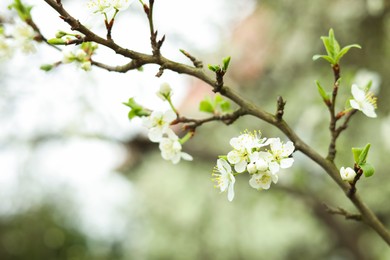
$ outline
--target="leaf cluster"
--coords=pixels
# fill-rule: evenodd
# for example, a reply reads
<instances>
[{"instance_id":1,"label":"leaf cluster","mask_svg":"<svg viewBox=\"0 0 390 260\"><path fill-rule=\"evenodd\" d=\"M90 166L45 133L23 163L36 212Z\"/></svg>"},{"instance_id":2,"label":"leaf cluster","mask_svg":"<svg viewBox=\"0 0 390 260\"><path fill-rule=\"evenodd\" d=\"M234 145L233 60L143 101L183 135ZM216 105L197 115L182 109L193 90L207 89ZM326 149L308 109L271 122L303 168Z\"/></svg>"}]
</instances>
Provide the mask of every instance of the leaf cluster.
<instances>
[{"instance_id":1,"label":"leaf cluster","mask_svg":"<svg viewBox=\"0 0 390 260\"><path fill-rule=\"evenodd\" d=\"M332 27L329 31L329 35L327 36L322 36L321 38L322 40L327 53L327 55L315 55L313 56L313 60L318 60L316 59L322 58L326 60L333 66L337 65L342 57L352 48L357 48L361 49L361 46L357 44L353 44L345 46L346 47L341 48L338 42L335 37Z\"/></svg>"},{"instance_id":2,"label":"leaf cluster","mask_svg":"<svg viewBox=\"0 0 390 260\"><path fill-rule=\"evenodd\" d=\"M134 118L135 117L140 117L149 116L151 112L147 109L142 106L135 101L134 98L130 98L127 103L124 102L123 104L131 108L128 114L128 117L130 120Z\"/></svg>"},{"instance_id":3,"label":"leaf cluster","mask_svg":"<svg viewBox=\"0 0 390 260\"><path fill-rule=\"evenodd\" d=\"M201 101L199 105L199 110L203 112L215 114L231 112L231 108L230 110L231 105L229 101L225 99L218 93L214 96L213 100L212 98L208 96L204 98L205 99Z\"/></svg>"},{"instance_id":4,"label":"leaf cluster","mask_svg":"<svg viewBox=\"0 0 390 260\"><path fill-rule=\"evenodd\" d=\"M21 0L14 0L14 2L8 6L8 9L15 9L22 20L25 21L31 20L31 10L33 6L29 6L22 3Z\"/></svg>"},{"instance_id":5,"label":"leaf cluster","mask_svg":"<svg viewBox=\"0 0 390 260\"><path fill-rule=\"evenodd\" d=\"M373 175L375 171L374 167L369 163L367 163L367 159L369 150L371 146L369 142L365 147L356 147L352 148L352 151L354 158L355 163L362 169L365 176L365 177L369 177Z\"/></svg>"}]
</instances>

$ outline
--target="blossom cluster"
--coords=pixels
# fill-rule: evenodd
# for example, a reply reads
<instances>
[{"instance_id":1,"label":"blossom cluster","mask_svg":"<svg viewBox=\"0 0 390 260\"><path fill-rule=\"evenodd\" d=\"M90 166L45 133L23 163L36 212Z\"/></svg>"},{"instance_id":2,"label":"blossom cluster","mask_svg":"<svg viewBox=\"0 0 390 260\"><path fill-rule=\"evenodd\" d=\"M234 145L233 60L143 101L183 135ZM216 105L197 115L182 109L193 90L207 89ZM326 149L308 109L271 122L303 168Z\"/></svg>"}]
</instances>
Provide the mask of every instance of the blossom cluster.
<instances>
[{"instance_id":1,"label":"blossom cluster","mask_svg":"<svg viewBox=\"0 0 390 260\"><path fill-rule=\"evenodd\" d=\"M0 27L0 58L7 58L11 57L15 49L20 49L24 53L33 53L36 49L34 44L34 40L37 35L35 31L31 27L25 23L21 22L17 22L14 24L9 24L6 28Z\"/></svg>"},{"instance_id":2,"label":"blossom cluster","mask_svg":"<svg viewBox=\"0 0 390 260\"><path fill-rule=\"evenodd\" d=\"M88 2L88 7L92 9L94 13L108 13L114 11L122 11L127 9L134 0L92 0Z\"/></svg>"},{"instance_id":3,"label":"blossom cluster","mask_svg":"<svg viewBox=\"0 0 390 260\"><path fill-rule=\"evenodd\" d=\"M177 114L171 109L164 112L160 111L154 111L148 116L143 118L143 125L148 128L148 135L149 139L153 142L159 143L159 148L161 152L163 159L171 161L175 164L179 163L181 159L192 161L192 156L182 151L182 144L186 141L186 137L180 139L170 127L172 122L177 119ZM160 97L164 100L170 100L171 92L169 85L163 84L157 94Z\"/></svg>"},{"instance_id":4,"label":"blossom cluster","mask_svg":"<svg viewBox=\"0 0 390 260\"><path fill-rule=\"evenodd\" d=\"M66 64L74 62L78 64L83 70L87 71L91 70L91 56L98 47L97 43L91 42L84 42L79 49L75 50L67 49L67 48L63 50L63 56L62 63Z\"/></svg>"},{"instance_id":5,"label":"blossom cluster","mask_svg":"<svg viewBox=\"0 0 390 260\"><path fill-rule=\"evenodd\" d=\"M228 200L232 201L234 197L234 193L235 175L247 172L252 177L249 181L250 186L258 190L266 190L270 188L272 182L277 184L280 169L290 168L295 160L291 156L295 149L294 144L290 141L284 143L278 138L261 138L261 132L245 132L239 136L231 139L229 144L234 148L226 156L222 156L217 160L217 164L213 172L214 180L216 183L216 188L219 188L221 192L227 191L228 195Z\"/></svg>"}]
</instances>

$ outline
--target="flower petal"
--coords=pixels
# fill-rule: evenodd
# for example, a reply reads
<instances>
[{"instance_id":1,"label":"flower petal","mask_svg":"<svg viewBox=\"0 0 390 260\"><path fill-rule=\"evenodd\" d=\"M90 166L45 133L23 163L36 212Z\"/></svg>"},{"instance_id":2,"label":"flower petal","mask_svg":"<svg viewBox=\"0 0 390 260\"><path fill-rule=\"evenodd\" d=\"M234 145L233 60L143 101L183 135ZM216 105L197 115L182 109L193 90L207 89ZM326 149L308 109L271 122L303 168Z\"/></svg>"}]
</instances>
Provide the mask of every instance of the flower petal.
<instances>
[{"instance_id":1,"label":"flower petal","mask_svg":"<svg viewBox=\"0 0 390 260\"><path fill-rule=\"evenodd\" d=\"M365 94L366 94L364 90L360 89L356 84L353 84L351 88L351 92L355 100L359 102L360 101L364 101L365 99Z\"/></svg>"},{"instance_id":2,"label":"flower petal","mask_svg":"<svg viewBox=\"0 0 390 260\"><path fill-rule=\"evenodd\" d=\"M217 162L217 167L219 171L223 174L227 174L231 172L231 167L228 162L224 159L218 159Z\"/></svg>"},{"instance_id":3,"label":"flower petal","mask_svg":"<svg viewBox=\"0 0 390 260\"><path fill-rule=\"evenodd\" d=\"M163 132L161 128L156 127L152 127L148 132L148 135L149 139L153 142L160 142L162 138L163 134Z\"/></svg>"},{"instance_id":4,"label":"flower petal","mask_svg":"<svg viewBox=\"0 0 390 260\"><path fill-rule=\"evenodd\" d=\"M177 118L177 117L176 113L172 110L168 110L164 113L163 118L163 120L169 124Z\"/></svg>"},{"instance_id":5,"label":"flower petal","mask_svg":"<svg viewBox=\"0 0 390 260\"><path fill-rule=\"evenodd\" d=\"M294 159L292 158L284 158L286 159L282 159L280 162L280 167L283 168L287 168L291 167L294 161Z\"/></svg>"},{"instance_id":6,"label":"flower petal","mask_svg":"<svg viewBox=\"0 0 390 260\"><path fill-rule=\"evenodd\" d=\"M181 154L182 159L189 161L192 161L193 159L193 158L190 154L183 152Z\"/></svg>"},{"instance_id":7,"label":"flower petal","mask_svg":"<svg viewBox=\"0 0 390 260\"><path fill-rule=\"evenodd\" d=\"M239 162L240 162L241 159L239 154L236 150L232 150L234 151L230 151L227 155L227 158L228 160L231 164L235 164Z\"/></svg>"},{"instance_id":8,"label":"flower petal","mask_svg":"<svg viewBox=\"0 0 390 260\"><path fill-rule=\"evenodd\" d=\"M240 161L239 163L235 164L234 168L237 173L241 173L245 171L247 164L247 162L245 161Z\"/></svg>"},{"instance_id":9,"label":"flower petal","mask_svg":"<svg viewBox=\"0 0 390 260\"><path fill-rule=\"evenodd\" d=\"M228 200L231 202L234 198L234 187L235 179L233 175L231 173L231 182L228 188Z\"/></svg>"},{"instance_id":10,"label":"flower petal","mask_svg":"<svg viewBox=\"0 0 390 260\"><path fill-rule=\"evenodd\" d=\"M362 111L365 115L369 117L376 118L377 116L375 112L375 107L370 103L364 103L362 110Z\"/></svg>"},{"instance_id":11,"label":"flower petal","mask_svg":"<svg viewBox=\"0 0 390 260\"><path fill-rule=\"evenodd\" d=\"M357 101L353 99L351 99L350 102L351 107L355 109L361 110L361 108L359 104L358 102L357 104Z\"/></svg>"}]
</instances>

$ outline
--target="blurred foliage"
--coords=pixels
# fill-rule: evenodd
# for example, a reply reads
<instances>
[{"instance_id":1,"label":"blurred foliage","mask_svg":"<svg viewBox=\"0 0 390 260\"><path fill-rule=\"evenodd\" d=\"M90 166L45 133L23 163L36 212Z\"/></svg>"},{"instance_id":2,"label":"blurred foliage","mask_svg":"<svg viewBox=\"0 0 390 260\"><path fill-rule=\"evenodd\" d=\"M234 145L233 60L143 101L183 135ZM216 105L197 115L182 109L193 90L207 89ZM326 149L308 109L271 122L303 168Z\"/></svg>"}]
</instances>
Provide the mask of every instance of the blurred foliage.
<instances>
[{"instance_id":1,"label":"blurred foliage","mask_svg":"<svg viewBox=\"0 0 390 260\"><path fill-rule=\"evenodd\" d=\"M90 247L90 239L85 235L67 223L68 221L53 207L49 205L42 205L36 208L32 208L27 211L17 215L2 216L0 223L0 259L18 259L22 260L29 259L70 259L74 260L91 259L121 259L120 254L114 244L112 247L112 251L105 254L102 254Z\"/></svg>"}]
</instances>

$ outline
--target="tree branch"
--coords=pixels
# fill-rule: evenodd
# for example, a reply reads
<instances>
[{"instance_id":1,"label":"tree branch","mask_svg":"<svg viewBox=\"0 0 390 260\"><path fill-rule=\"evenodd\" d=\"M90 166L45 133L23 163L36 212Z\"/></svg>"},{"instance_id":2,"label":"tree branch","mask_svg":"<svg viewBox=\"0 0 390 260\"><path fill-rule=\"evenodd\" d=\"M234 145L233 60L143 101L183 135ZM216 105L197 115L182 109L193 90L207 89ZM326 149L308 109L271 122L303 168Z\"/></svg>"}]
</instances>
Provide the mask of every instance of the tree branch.
<instances>
[{"instance_id":1,"label":"tree branch","mask_svg":"<svg viewBox=\"0 0 390 260\"><path fill-rule=\"evenodd\" d=\"M172 61L160 55L149 55L129 50L118 45L109 39L105 39L95 34L70 15L68 13L58 1L52 0L45 0L49 5L61 15L60 17L71 26L71 29L83 33L88 41L93 41L109 48L113 50L117 53L133 60L133 62L139 62L139 64L157 64L174 72L190 75L207 83L216 91L229 98L237 104L240 108L240 114L245 115L251 115L266 122L278 128L295 144L296 150L300 151L324 169L327 173L337 184L360 212L362 221L368 225L380 235L386 243L390 245L390 233L377 217L363 202L356 192L348 196L351 186L347 183L341 180L338 169L334 163L335 152L331 146L329 152L328 159L324 158L302 140L280 116L275 116L243 98L243 97L234 90L224 85L219 81L207 76L202 69L193 67ZM334 111L334 103L337 93L338 85L335 84L333 94L331 116L333 115L334 124L337 120ZM218 119L217 116L197 122L193 121L195 126ZM334 68L335 74L335 82L338 81L340 69ZM97 65L106 69L113 69L111 67L98 63ZM331 131L336 131L336 125L331 123ZM137 67L128 65L129 70ZM334 140L334 149L336 138L332 137Z\"/></svg>"}]
</instances>

